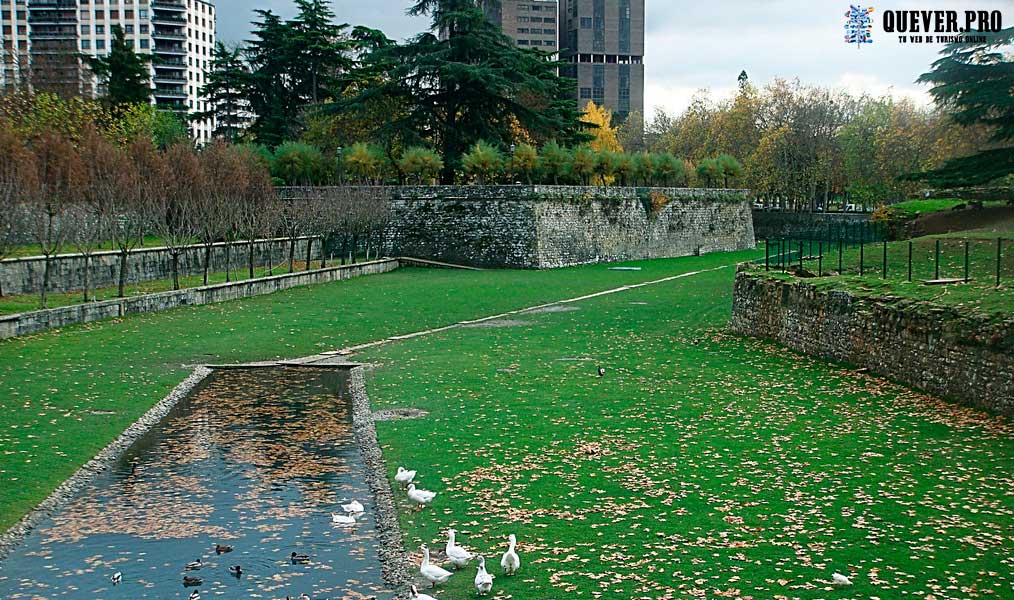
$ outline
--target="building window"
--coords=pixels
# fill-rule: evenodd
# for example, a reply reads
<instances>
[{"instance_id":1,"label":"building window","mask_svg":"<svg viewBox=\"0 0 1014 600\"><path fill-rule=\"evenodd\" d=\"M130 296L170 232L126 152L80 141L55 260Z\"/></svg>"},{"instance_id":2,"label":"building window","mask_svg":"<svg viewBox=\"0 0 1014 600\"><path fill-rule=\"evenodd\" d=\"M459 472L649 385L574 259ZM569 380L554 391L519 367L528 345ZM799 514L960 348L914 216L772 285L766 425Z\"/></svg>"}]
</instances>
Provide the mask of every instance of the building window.
<instances>
[{"instance_id":1,"label":"building window","mask_svg":"<svg viewBox=\"0 0 1014 600\"><path fill-rule=\"evenodd\" d=\"M100 40L96 40L96 42L95 46L96 50L104 50L105 48L105 40L99 39Z\"/></svg>"},{"instance_id":2,"label":"building window","mask_svg":"<svg viewBox=\"0 0 1014 600\"><path fill-rule=\"evenodd\" d=\"M105 29L104 25L98 23L95 27L95 32L97 35L101 35L105 33Z\"/></svg>"},{"instance_id":3,"label":"building window","mask_svg":"<svg viewBox=\"0 0 1014 600\"><path fill-rule=\"evenodd\" d=\"M557 34L555 29L545 28L547 29L543 29L543 33L549 35L553 35Z\"/></svg>"},{"instance_id":4,"label":"building window","mask_svg":"<svg viewBox=\"0 0 1014 600\"><path fill-rule=\"evenodd\" d=\"M91 34L90 33L90 25L84 24L86 25L81 25L81 33L85 35Z\"/></svg>"},{"instance_id":5,"label":"building window","mask_svg":"<svg viewBox=\"0 0 1014 600\"><path fill-rule=\"evenodd\" d=\"M529 45L529 41L527 40L521 39L523 40L517 40L517 45L521 46L525 46Z\"/></svg>"},{"instance_id":6,"label":"building window","mask_svg":"<svg viewBox=\"0 0 1014 600\"><path fill-rule=\"evenodd\" d=\"M527 28L518 28L517 31L520 35L522 33L526 34L529 33L529 29Z\"/></svg>"},{"instance_id":7,"label":"building window","mask_svg":"<svg viewBox=\"0 0 1014 600\"><path fill-rule=\"evenodd\" d=\"M583 99L590 99L591 97L591 88L589 87L581 87L580 90L580 98Z\"/></svg>"},{"instance_id":8,"label":"building window","mask_svg":"<svg viewBox=\"0 0 1014 600\"><path fill-rule=\"evenodd\" d=\"M133 34L134 32L134 25L132 24L128 24L124 25L125 34Z\"/></svg>"},{"instance_id":9,"label":"building window","mask_svg":"<svg viewBox=\"0 0 1014 600\"><path fill-rule=\"evenodd\" d=\"M580 17L580 25L582 29L592 29L592 17Z\"/></svg>"},{"instance_id":10,"label":"building window","mask_svg":"<svg viewBox=\"0 0 1014 600\"><path fill-rule=\"evenodd\" d=\"M528 23L530 19L529 17L525 16L518 16L517 19L518 22Z\"/></svg>"},{"instance_id":11,"label":"building window","mask_svg":"<svg viewBox=\"0 0 1014 600\"><path fill-rule=\"evenodd\" d=\"M539 34L539 35L543 34L543 30L540 28L533 28L529 31L533 34Z\"/></svg>"},{"instance_id":12,"label":"building window","mask_svg":"<svg viewBox=\"0 0 1014 600\"><path fill-rule=\"evenodd\" d=\"M139 12L139 18L142 19L147 19L148 17L148 10L146 9L141 9L137 12Z\"/></svg>"},{"instance_id":13,"label":"building window","mask_svg":"<svg viewBox=\"0 0 1014 600\"><path fill-rule=\"evenodd\" d=\"M149 31L149 25L145 24L141 24L140 26L139 24L139 32L142 34L147 34Z\"/></svg>"},{"instance_id":14,"label":"building window","mask_svg":"<svg viewBox=\"0 0 1014 600\"><path fill-rule=\"evenodd\" d=\"M86 39L82 39L84 40L81 40L81 46L82 50L89 50L90 48L90 40Z\"/></svg>"},{"instance_id":15,"label":"building window","mask_svg":"<svg viewBox=\"0 0 1014 600\"><path fill-rule=\"evenodd\" d=\"M141 49L148 49L149 47L149 40L145 38L143 38L139 40L139 45Z\"/></svg>"}]
</instances>

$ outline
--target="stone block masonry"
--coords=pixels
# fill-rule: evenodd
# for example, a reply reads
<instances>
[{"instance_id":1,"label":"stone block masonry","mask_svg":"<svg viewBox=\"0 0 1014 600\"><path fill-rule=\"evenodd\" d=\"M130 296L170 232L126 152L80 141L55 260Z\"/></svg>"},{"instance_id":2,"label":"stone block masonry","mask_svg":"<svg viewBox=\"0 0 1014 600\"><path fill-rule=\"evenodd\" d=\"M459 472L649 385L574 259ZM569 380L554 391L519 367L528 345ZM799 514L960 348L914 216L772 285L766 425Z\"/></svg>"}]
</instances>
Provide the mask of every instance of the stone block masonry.
<instances>
[{"instance_id":1,"label":"stone block masonry","mask_svg":"<svg viewBox=\"0 0 1014 600\"><path fill-rule=\"evenodd\" d=\"M38 256L0 260L0 280L4 294L29 294L38 293L44 270L44 259ZM171 254L164 247L136 248L130 253L127 264L128 284L172 278ZM62 254L51 258L50 294L81 290L84 286L84 257L79 254ZM113 250L93 253L91 263L92 287L97 288L118 285L120 254ZM288 260L289 240L280 238L254 241L254 263L259 267L271 264L278 265ZM180 275L185 276L203 273L204 247L200 245L187 246L180 258ZM232 247L230 261L234 272L247 269L249 245L248 241L236 241ZM226 252L224 243L217 243L211 248L211 272L226 271ZM298 238L296 245L295 260L305 260L307 238ZM313 239L312 259L319 259L321 246L319 239Z\"/></svg>"},{"instance_id":2,"label":"stone block masonry","mask_svg":"<svg viewBox=\"0 0 1014 600\"><path fill-rule=\"evenodd\" d=\"M803 353L868 368L872 372L907 384L933 394L1014 418L1014 314L1002 319L973 314L959 308L933 306L918 302L856 296L844 291L821 291L805 281L786 281L741 269L735 280L731 329L738 333L772 340Z\"/></svg>"},{"instance_id":3,"label":"stone block masonry","mask_svg":"<svg viewBox=\"0 0 1014 600\"><path fill-rule=\"evenodd\" d=\"M745 190L548 186L438 186L392 188L389 223L385 235L385 254L411 256L481 267L504 268L548 268L600 262L669 257L752 248L755 244L750 206Z\"/></svg>"}]
</instances>

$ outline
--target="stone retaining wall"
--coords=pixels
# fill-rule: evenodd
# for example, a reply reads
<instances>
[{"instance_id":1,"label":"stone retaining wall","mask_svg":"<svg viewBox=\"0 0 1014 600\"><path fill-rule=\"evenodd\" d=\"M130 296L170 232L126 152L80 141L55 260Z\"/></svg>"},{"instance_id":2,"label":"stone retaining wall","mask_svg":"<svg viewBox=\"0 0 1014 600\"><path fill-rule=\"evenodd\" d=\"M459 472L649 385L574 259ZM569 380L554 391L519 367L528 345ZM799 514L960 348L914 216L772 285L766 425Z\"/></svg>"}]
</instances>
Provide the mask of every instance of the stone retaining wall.
<instances>
[{"instance_id":1,"label":"stone retaining wall","mask_svg":"<svg viewBox=\"0 0 1014 600\"><path fill-rule=\"evenodd\" d=\"M786 238L790 239L807 238L816 239L825 236L830 226L832 239L841 236L851 237L851 231L870 223L870 213L819 213L761 210L753 210L752 216L753 226L757 240Z\"/></svg>"},{"instance_id":2,"label":"stone retaining wall","mask_svg":"<svg viewBox=\"0 0 1014 600\"><path fill-rule=\"evenodd\" d=\"M1009 416L1014 416L1014 316L999 321L950 307L940 307L909 301L861 297L842 291L820 291L805 281L784 281L741 269L736 275L731 326L736 333L770 339L804 353L868 368L872 372L900 381L936 395Z\"/></svg>"},{"instance_id":3,"label":"stone retaining wall","mask_svg":"<svg viewBox=\"0 0 1014 600\"><path fill-rule=\"evenodd\" d=\"M414 256L479 267L548 268L598 262L681 256L706 252L752 248L755 242L747 192L740 190L550 186L436 186L393 188L384 251L390 255Z\"/></svg>"},{"instance_id":4,"label":"stone retaining wall","mask_svg":"<svg viewBox=\"0 0 1014 600\"><path fill-rule=\"evenodd\" d=\"M391 271L399 267L398 259L380 260L294 273L132 297L10 315L0 316L0 340L35 333L54 328L135 314L161 311L184 306L194 306L266 294L298 286L342 280L365 275Z\"/></svg>"},{"instance_id":5,"label":"stone retaining wall","mask_svg":"<svg viewBox=\"0 0 1014 600\"><path fill-rule=\"evenodd\" d=\"M43 275L44 259L40 256L0 259L0 282L4 294L38 294ZM129 283L166 279L172 277L172 262L170 253L163 247L138 248L131 252L127 261ZM84 289L84 257L79 254L60 254L51 260L50 294ZM115 286L119 280L119 252L101 251L91 255L92 288ZM257 267L288 262L289 241L283 238L254 241L254 262ZM204 246L196 245L187 247L180 257L180 276L203 273ZM230 261L233 270L242 271L248 268L249 241L233 242ZM213 245L210 262L212 271L226 271L225 243ZM305 260L307 238L300 238L296 244L295 260ZM315 238L311 250L313 259L319 259L321 246L319 238Z\"/></svg>"}]
</instances>

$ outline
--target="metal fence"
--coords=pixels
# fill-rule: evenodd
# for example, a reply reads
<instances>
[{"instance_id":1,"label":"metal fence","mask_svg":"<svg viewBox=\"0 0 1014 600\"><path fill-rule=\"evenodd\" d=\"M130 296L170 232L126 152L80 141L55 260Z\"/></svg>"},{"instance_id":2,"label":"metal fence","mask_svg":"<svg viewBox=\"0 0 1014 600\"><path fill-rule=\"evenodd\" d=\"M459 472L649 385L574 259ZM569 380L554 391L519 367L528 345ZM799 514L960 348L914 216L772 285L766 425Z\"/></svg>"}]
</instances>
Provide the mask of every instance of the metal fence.
<instances>
[{"instance_id":1,"label":"metal fence","mask_svg":"<svg viewBox=\"0 0 1014 600\"><path fill-rule=\"evenodd\" d=\"M989 283L996 287L1014 277L1014 253L1009 248L1014 240L1000 237L987 239L937 238L903 242L873 241L860 238L855 242L843 236L836 239L821 238L815 239L786 238L765 240L764 270L792 271L805 275L819 276L847 274L884 279L913 281L918 280L928 283Z\"/></svg>"}]
</instances>

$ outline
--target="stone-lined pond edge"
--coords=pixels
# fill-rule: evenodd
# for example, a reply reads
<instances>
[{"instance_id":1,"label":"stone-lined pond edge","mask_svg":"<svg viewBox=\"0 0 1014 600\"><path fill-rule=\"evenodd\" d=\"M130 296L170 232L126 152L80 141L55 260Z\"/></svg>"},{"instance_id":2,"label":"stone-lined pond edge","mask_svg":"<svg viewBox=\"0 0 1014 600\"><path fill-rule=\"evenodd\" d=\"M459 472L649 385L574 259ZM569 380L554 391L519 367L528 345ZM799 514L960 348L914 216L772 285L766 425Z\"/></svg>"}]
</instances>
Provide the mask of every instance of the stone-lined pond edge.
<instances>
[{"instance_id":1,"label":"stone-lined pond edge","mask_svg":"<svg viewBox=\"0 0 1014 600\"><path fill-rule=\"evenodd\" d=\"M205 366L199 366L173 390L125 430L114 440L55 489L50 495L16 523L0 535L0 561L5 558L44 520L65 506L80 490L88 485L100 474L111 468L131 445L156 425L185 397L213 371Z\"/></svg>"}]
</instances>

